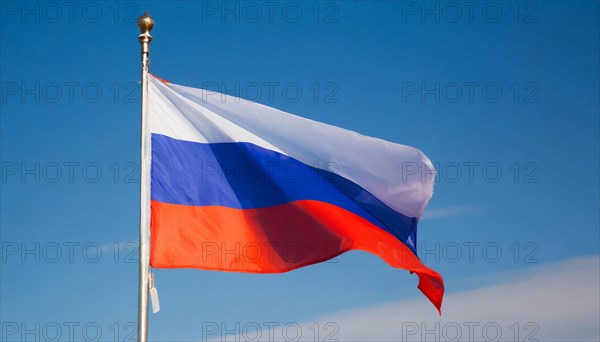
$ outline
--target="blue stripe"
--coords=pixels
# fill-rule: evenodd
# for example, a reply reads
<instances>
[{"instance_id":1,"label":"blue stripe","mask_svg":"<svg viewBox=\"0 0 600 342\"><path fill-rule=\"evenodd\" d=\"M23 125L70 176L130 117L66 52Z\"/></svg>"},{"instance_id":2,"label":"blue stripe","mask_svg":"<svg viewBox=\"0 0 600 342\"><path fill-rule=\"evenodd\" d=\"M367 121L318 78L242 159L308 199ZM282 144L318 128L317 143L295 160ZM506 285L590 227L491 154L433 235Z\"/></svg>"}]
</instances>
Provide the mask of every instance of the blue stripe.
<instances>
[{"instance_id":1,"label":"blue stripe","mask_svg":"<svg viewBox=\"0 0 600 342\"><path fill-rule=\"evenodd\" d=\"M152 134L151 198L161 202L194 206L222 206L241 209L260 208L273 206L299 200L315 200L330 203L356 214L395 236L416 253L416 235L417 219L405 216L390 208L357 184L333 172L310 166L286 155L248 143L200 143L177 140L163 135Z\"/></svg>"}]
</instances>

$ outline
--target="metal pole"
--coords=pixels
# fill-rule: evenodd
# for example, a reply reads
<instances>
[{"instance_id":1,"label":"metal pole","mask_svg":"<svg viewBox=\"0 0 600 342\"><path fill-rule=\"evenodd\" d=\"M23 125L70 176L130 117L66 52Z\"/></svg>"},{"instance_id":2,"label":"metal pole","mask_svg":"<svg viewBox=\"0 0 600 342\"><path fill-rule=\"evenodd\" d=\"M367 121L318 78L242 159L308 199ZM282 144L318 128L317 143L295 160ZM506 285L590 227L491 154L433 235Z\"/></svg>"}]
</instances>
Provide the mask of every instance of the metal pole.
<instances>
[{"instance_id":1,"label":"metal pole","mask_svg":"<svg viewBox=\"0 0 600 342\"><path fill-rule=\"evenodd\" d=\"M138 38L141 44L141 130L140 161L140 217L139 262L139 285L138 308L138 342L146 342L148 337L148 304L149 282L150 275L149 271L150 227L150 172L150 137L147 128L147 114L149 59L149 46L152 39L150 32L155 24L153 20L146 12L137 21L141 33Z\"/></svg>"}]
</instances>

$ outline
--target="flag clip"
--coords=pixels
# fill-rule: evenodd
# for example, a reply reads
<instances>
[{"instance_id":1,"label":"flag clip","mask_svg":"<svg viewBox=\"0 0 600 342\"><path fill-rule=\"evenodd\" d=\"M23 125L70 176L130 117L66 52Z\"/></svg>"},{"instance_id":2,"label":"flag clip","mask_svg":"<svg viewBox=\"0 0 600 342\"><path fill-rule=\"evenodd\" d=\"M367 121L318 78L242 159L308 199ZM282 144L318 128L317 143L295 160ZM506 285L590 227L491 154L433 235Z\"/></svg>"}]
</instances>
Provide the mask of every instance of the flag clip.
<instances>
[{"instance_id":1,"label":"flag clip","mask_svg":"<svg viewBox=\"0 0 600 342\"><path fill-rule=\"evenodd\" d=\"M158 294L157 290L154 286L154 274L150 271L149 278L150 276L149 283L149 288L150 286L149 292L151 300L152 310L154 314L160 311L160 306Z\"/></svg>"}]
</instances>

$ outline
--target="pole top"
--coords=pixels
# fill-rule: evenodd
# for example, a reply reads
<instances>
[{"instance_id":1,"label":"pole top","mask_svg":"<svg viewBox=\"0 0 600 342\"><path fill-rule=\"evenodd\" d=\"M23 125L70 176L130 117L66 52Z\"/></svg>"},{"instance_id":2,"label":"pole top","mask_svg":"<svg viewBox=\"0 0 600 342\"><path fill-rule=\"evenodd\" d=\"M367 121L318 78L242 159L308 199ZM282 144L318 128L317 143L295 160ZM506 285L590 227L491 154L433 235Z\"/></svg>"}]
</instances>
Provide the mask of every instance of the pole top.
<instances>
[{"instance_id":1,"label":"pole top","mask_svg":"<svg viewBox=\"0 0 600 342\"><path fill-rule=\"evenodd\" d=\"M137 24L139 29L142 34L149 34L149 32L153 29L154 25L154 21L152 17L146 12L144 12L144 14L138 18Z\"/></svg>"}]
</instances>

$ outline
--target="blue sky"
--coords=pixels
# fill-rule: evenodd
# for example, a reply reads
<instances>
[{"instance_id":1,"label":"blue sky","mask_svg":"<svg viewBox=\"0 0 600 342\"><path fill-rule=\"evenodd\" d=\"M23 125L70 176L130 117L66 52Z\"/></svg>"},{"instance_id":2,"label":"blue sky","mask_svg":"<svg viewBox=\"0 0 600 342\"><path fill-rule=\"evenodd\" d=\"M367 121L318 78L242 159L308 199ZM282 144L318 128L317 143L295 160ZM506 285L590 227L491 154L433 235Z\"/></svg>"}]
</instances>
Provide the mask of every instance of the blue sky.
<instances>
[{"instance_id":1,"label":"blue sky","mask_svg":"<svg viewBox=\"0 0 600 342\"><path fill-rule=\"evenodd\" d=\"M495 322L503 328L502 340L513 340L513 331L536 338L598 340L598 326L599 186L599 4L592 1L482 2L472 6L467 2L217 2L7 2L0 6L1 156L0 229L0 313L2 340L40 339L117 341L129 338L137 318L137 260L132 243L138 239L139 46L135 19L146 10L156 19L151 48L151 72L176 84L207 88L243 97L299 115L399 143L415 146L425 152L439 170L434 195L419 226L419 251L426 264L444 275L448 297L444 305L446 322ZM422 325L441 321L435 310L416 288L417 278L364 252L350 252L329 262L278 275L251 275L192 270L155 270L162 312L150 316L150 340L199 340L234 333L249 341L258 324L266 340L268 321L284 327L297 322L305 340L315 340L311 334L318 329L321 340L334 330L333 338L392 339L420 336ZM418 331L397 328L408 319L419 323ZM540 301L528 293L532 285L540 287ZM399 317L386 325L390 315Z\"/></svg>"}]
</instances>

